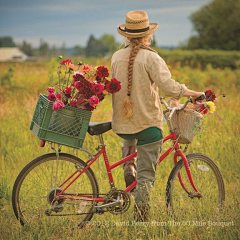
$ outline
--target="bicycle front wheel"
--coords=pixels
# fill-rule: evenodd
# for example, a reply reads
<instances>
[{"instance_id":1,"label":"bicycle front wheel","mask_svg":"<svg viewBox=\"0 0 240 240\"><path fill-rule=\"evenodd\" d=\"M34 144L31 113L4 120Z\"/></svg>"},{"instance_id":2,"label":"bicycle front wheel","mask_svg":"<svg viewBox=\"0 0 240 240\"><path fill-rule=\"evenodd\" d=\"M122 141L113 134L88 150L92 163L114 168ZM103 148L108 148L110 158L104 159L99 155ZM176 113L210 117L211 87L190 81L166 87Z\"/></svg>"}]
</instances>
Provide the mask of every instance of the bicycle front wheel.
<instances>
[{"instance_id":1,"label":"bicycle front wheel","mask_svg":"<svg viewBox=\"0 0 240 240\"><path fill-rule=\"evenodd\" d=\"M194 153L186 156L195 186L202 195L203 196L199 198L188 194L189 192L194 193L195 191L191 185L185 167L184 163L182 159L176 164L171 173L169 177L166 190L167 206L172 209L175 217L184 219L185 220L208 219L213 217L217 213L225 198L225 193L224 182L220 171L215 163L207 156L203 154L198 153Z\"/></svg>"},{"instance_id":2,"label":"bicycle front wheel","mask_svg":"<svg viewBox=\"0 0 240 240\"><path fill-rule=\"evenodd\" d=\"M78 197L78 196L83 195L87 196L88 200L98 196L99 191L97 182L94 174L89 167L62 195L65 198L55 198L56 194L60 193L77 175L86 165L83 161L76 157L69 154L60 153L58 159L55 153L50 153L37 158L24 167L17 178L14 185L12 195L12 203L15 215L20 221L22 225L28 223L33 225L36 224L45 223L52 226L62 226L66 227L83 226L85 222L90 220L92 218L94 207L94 202L85 200ZM66 181L72 175L74 176L67 181Z\"/></svg>"}]
</instances>

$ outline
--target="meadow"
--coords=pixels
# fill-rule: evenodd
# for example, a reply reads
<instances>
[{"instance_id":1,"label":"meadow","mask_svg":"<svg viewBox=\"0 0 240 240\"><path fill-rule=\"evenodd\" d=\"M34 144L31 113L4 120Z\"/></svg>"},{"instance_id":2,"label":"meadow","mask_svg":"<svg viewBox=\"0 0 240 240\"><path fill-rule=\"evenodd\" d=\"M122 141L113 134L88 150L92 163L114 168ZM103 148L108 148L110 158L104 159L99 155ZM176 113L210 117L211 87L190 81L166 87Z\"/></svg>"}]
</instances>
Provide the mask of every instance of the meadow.
<instances>
[{"instance_id":1,"label":"meadow","mask_svg":"<svg viewBox=\"0 0 240 240\"><path fill-rule=\"evenodd\" d=\"M0 239L113 239L220 239L239 239L240 215L239 199L240 195L240 166L239 162L240 146L239 140L240 124L240 113L239 109L240 103L240 69L227 69L213 68L209 63L203 71L201 67L192 68L187 66L183 67L176 62L173 66L169 66L174 79L181 83L185 83L188 88L200 91L211 89L217 94L226 93L226 98L219 97L216 101L217 110L215 113L206 115L202 132L197 135L186 153L200 152L209 156L216 162L222 173L225 182L226 198L223 208L213 221L217 223L230 223L228 224L208 224L210 217L203 212L199 216L198 224L183 211L181 219L174 221L165 209L165 189L168 177L174 165L171 155L162 163L158 167L152 201L153 206L149 225L136 226L131 224L133 217L133 202L128 212L123 215L113 215L109 213L94 216L89 225L82 229L73 230L61 224L53 225L39 224L34 227L27 225L22 227L16 219L11 206L11 193L14 182L21 169L32 160L39 156L52 151L47 144L43 149L39 145L40 141L29 129L39 93L46 93L47 87L54 83L57 69L57 62L53 60L47 63L0 63L0 70L0 192ZM103 135L111 164L121 158L122 140L110 130ZM110 121L112 113L110 97L107 97L93 113L91 121L95 122ZM103 168L103 162L101 158L93 169L101 188L100 193L109 187ZM119 189L124 189L123 171L120 166L114 173L114 178ZM84 147L94 152L94 148L98 143L98 138L87 135L84 143ZM104 65L109 68L110 62L103 59L80 59L83 61L95 65ZM64 146L63 151L77 155L81 158L85 158L78 152ZM165 124L165 135L169 132ZM189 220L189 225L182 224Z\"/></svg>"}]
</instances>

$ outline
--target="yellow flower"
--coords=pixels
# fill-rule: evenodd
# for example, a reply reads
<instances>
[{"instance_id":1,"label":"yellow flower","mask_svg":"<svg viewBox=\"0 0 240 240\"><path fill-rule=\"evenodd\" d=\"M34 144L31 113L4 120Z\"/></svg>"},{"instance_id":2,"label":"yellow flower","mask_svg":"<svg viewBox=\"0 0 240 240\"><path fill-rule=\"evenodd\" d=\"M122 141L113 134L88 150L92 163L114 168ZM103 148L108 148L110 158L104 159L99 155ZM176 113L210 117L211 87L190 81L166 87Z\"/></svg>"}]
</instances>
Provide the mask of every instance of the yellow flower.
<instances>
[{"instance_id":1,"label":"yellow flower","mask_svg":"<svg viewBox=\"0 0 240 240\"><path fill-rule=\"evenodd\" d=\"M62 56L60 54L59 59L62 59Z\"/></svg>"},{"instance_id":2,"label":"yellow flower","mask_svg":"<svg viewBox=\"0 0 240 240\"><path fill-rule=\"evenodd\" d=\"M212 101L208 101L207 104L207 108L208 108L210 113L212 113L216 110L216 106L215 105Z\"/></svg>"}]
</instances>

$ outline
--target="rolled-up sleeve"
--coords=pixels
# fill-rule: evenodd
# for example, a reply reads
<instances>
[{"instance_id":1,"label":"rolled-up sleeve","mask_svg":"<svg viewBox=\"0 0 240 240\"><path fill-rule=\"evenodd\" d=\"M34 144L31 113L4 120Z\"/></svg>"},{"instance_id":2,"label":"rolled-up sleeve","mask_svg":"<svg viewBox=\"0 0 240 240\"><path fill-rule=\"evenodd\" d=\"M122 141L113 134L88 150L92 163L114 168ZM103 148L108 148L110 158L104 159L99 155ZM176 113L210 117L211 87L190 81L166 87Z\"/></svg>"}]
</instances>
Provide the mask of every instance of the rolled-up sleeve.
<instances>
[{"instance_id":1,"label":"rolled-up sleeve","mask_svg":"<svg viewBox=\"0 0 240 240\"><path fill-rule=\"evenodd\" d=\"M152 81L156 83L160 90L165 96L172 97L176 99L180 99L188 88L184 85L186 84L181 84L177 82L171 78L171 74L165 62L160 56L156 55L157 56L153 59L153 63L150 68L149 74Z\"/></svg>"}]
</instances>

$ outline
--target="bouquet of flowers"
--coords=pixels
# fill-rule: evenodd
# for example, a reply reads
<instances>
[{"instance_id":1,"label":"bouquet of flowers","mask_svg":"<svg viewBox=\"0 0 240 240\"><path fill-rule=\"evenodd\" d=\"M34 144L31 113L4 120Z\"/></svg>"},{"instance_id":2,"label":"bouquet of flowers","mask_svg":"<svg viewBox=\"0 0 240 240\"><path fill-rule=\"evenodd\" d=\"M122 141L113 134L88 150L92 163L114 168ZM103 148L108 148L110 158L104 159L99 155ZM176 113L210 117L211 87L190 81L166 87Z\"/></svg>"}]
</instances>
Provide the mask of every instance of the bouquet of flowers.
<instances>
[{"instance_id":1,"label":"bouquet of flowers","mask_svg":"<svg viewBox=\"0 0 240 240\"><path fill-rule=\"evenodd\" d=\"M204 115L208 113L212 113L216 110L216 106L215 106L214 102L216 98L216 97L215 93L211 90L206 90L208 91L205 91L206 102L200 105L199 107L199 104L195 110L200 113Z\"/></svg>"},{"instance_id":2,"label":"bouquet of flowers","mask_svg":"<svg viewBox=\"0 0 240 240\"><path fill-rule=\"evenodd\" d=\"M203 101L204 100L200 100L196 101L198 102L197 104L193 103L194 104L190 104L185 108L188 109L192 109L204 115L208 113L212 113L216 110L216 106L215 106L214 102L216 98L216 97L215 93L211 90L207 90L206 92L205 90L205 98L207 98ZM180 104L179 101L175 100L176 99L171 99L171 106L174 107L180 107L184 105L182 104ZM225 98L225 94L221 94L224 96Z\"/></svg>"},{"instance_id":3,"label":"bouquet of flowers","mask_svg":"<svg viewBox=\"0 0 240 240\"><path fill-rule=\"evenodd\" d=\"M115 78L110 80L106 79L110 76L107 68L103 66L96 67L80 62L77 66L73 64L71 60L69 59L60 62L58 69L58 84L53 87L47 87L48 99L54 102L53 106L53 110L63 109L67 104L68 106L84 109L89 111L93 111L99 103L104 99L107 94L112 94L117 92L121 89L121 85L119 81ZM63 70L64 74L62 77L62 68ZM61 55L58 59L62 59Z\"/></svg>"}]
</instances>

